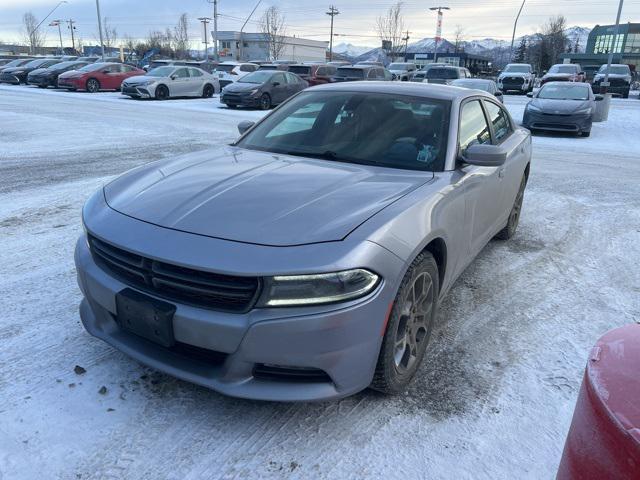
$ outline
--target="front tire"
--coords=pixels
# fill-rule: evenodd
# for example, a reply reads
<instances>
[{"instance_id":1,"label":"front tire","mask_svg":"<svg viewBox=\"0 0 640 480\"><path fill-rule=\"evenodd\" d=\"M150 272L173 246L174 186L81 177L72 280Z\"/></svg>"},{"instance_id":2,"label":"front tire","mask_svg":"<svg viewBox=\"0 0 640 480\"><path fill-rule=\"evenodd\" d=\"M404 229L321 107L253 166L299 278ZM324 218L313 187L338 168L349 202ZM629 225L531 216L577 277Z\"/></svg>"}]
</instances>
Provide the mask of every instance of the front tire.
<instances>
[{"instance_id":1,"label":"front tire","mask_svg":"<svg viewBox=\"0 0 640 480\"><path fill-rule=\"evenodd\" d=\"M515 235L518 225L523 202L525 188L527 181L526 175L523 175L520 186L510 213L506 226L494 237L501 240L508 240Z\"/></svg>"},{"instance_id":2,"label":"front tire","mask_svg":"<svg viewBox=\"0 0 640 480\"><path fill-rule=\"evenodd\" d=\"M261 96L260 101L260 106L261 110L269 110L271 107L271 97L266 93L265 93Z\"/></svg>"},{"instance_id":3,"label":"front tire","mask_svg":"<svg viewBox=\"0 0 640 480\"><path fill-rule=\"evenodd\" d=\"M437 265L431 253L423 251L412 263L403 279L390 312L373 380L369 388L389 394L397 394L405 390L413 378L422 360L428 344L437 310L440 284Z\"/></svg>"},{"instance_id":4,"label":"front tire","mask_svg":"<svg viewBox=\"0 0 640 480\"><path fill-rule=\"evenodd\" d=\"M165 100L169 98L169 92L168 88L164 85L159 85L156 89L155 94L155 98L158 100Z\"/></svg>"},{"instance_id":5,"label":"front tire","mask_svg":"<svg viewBox=\"0 0 640 480\"><path fill-rule=\"evenodd\" d=\"M100 84L98 80L93 78L90 79L86 81L86 91L89 93L95 93L99 91L100 89Z\"/></svg>"}]
</instances>

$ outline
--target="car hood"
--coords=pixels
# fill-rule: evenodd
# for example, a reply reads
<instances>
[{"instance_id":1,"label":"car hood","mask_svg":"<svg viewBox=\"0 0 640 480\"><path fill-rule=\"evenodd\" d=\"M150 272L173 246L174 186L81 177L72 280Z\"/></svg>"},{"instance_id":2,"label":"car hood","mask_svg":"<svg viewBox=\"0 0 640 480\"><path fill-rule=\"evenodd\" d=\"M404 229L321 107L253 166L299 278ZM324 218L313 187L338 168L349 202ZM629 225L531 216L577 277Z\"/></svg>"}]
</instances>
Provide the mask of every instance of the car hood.
<instances>
[{"instance_id":1,"label":"car hood","mask_svg":"<svg viewBox=\"0 0 640 480\"><path fill-rule=\"evenodd\" d=\"M35 76L46 73L47 72L47 68L38 68L31 71L30 74L31 75Z\"/></svg>"},{"instance_id":2,"label":"car hood","mask_svg":"<svg viewBox=\"0 0 640 480\"><path fill-rule=\"evenodd\" d=\"M253 90L257 88L260 88L264 85L262 84L261 84L236 82L225 87L225 92L231 92L235 93L246 92Z\"/></svg>"},{"instance_id":3,"label":"car hood","mask_svg":"<svg viewBox=\"0 0 640 480\"><path fill-rule=\"evenodd\" d=\"M587 100L586 101L580 100L568 100L546 99L535 98L531 101L531 105L539 108L545 112L556 113L561 113L568 114L580 110L588 108L591 106L591 101Z\"/></svg>"},{"instance_id":4,"label":"car hood","mask_svg":"<svg viewBox=\"0 0 640 480\"><path fill-rule=\"evenodd\" d=\"M31 70L24 67L9 67L11 68L6 68L1 71L4 73L6 73L13 74L14 72L31 71Z\"/></svg>"},{"instance_id":5,"label":"car hood","mask_svg":"<svg viewBox=\"0 0 640 480\"><path fill-rule=\"evenodd\" d=\"M187 155L178 159L155 162L131 171L105 186L105 199L111 208L125 215L163 227L232 241L275 246L288 246L342 240L353 230L382 209L433 178L432 174L417 174L413 171L373 167L282 155L230 147L221 148Z\"/></svg>"},{"instance_id":6,"label":"car hood","mask_svg":"<svg viewBox=\"0 0 640 480\"><path fill-rule=\"evenodd\" d=\"M71 70L60 74L59 78L75 78L80 77L84 75L84 72L81 72L77 70Z\"/></svg>"},{"instance_id":7,"label":"car hood","mask_svg":"<svg viewBox=\"0 0 640 480\"><path fill-rule=\"evenodd\" d=\"M521 72L502 72L499 76L498 78L501 79L507 77L516 77L527 78L533 75L531 73Z\"/></svg>"},{"instance_id":8,"label":"car hood","mask_svg":"<svg viewBox=\"0 0 640 480\"><path fill-rule=\"evenodd\" d=\"M577 76L577 74L573 73L548 73L543 76L543 79L559 78L560 79L569 79L573 78Z\"/></svg>"},{"instance_id":9,"label":"car hood","mask_svg":"<svg viewBox=\"0 0 640 480\"><path fill-rule=\"evenodd\" d=\"M631 75L627 74L618 74L610 73L609 75L609 79L618 79L631 80ZM597 81L604 80L605 78L605 74L597 74L594 76L594 80Z\"/></svg>"},{"instance_id":10,"label":"car hood","mask_svg":"<svg viewBox=\"0 0 640 480\"><path fill-rule=\"evenodd\" d=\"M158 81L167 77L160 77L141 75L136 75L130 77L126 79L126 83L129 85L133 85L142 83L150 81Z\"/></svg>"}]
</instances>

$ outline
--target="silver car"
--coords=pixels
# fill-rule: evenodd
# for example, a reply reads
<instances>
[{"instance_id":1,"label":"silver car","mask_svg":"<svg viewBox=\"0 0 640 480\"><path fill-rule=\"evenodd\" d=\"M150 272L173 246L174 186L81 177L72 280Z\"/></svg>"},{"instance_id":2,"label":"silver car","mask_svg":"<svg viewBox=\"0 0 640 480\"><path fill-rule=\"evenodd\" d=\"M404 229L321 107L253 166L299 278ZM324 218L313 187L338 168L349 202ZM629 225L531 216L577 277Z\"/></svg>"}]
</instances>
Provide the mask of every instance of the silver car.
<instances>
[{"instance_id":1,"label":"silver car","mask_svg":"<svg viewBox=\"0 0 640 480\"><path fill-rule=\"evenodd\" d=\"M199 68L183 66L161 66L151 70L144 75L131 77L122 82L122 94L135 98L152 98L163 100L174 97L203 97L208 98L221 91L218 78Z\"/></svg>"},{"instance_id":2,"label":"silver car","mask_svg":"<svg viewBox=\"0 0 640 480\"><path fill-rule=\"evenodd\" d=\"M243 133L234 144L141 166L108 184L89 199L83 210L84 233L77 243L75 257L79 285L84 295L79 314L87 331L143 363L170 374L229 395L258 399L296 401L340 398L370 387L388 393L402 392L411 381L426 351L439 303L459 275L492 238L508 239L516 233L531 161L530 132L517 126L496 97L479 91L405 82L355 82L316 86L299 93L257 123L244 122L238 127Z\"/></svg>"}]
</instances>

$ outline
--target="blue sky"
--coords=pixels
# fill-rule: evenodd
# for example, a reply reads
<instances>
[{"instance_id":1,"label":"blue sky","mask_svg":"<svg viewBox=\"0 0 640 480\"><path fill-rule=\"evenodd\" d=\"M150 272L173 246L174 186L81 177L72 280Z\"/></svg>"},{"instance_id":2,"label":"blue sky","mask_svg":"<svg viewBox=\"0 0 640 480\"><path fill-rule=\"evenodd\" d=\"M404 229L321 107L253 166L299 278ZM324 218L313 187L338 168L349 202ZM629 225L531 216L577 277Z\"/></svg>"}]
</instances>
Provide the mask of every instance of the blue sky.
<instances>
[{"instance_id":1,"label":"blue sky","mask_svg":"<svg viewBox=\"0 0 640 480\"><path fill-rule=\"evenodd\" d=\"M374 27L376 17L385 12L394 0L328 0L325 5L314 0L285 0L281 1L263 0L255 15L254 22L263 10L271 5L279 6L286 15L288 33L320 40L329 40L329 17L324 14L331 2L342 12L335 20L336 43L346 42L355 44L377 46ZM515 15L521 0L442 0L438 3L421 0L406 0L404 4L405 22L410 32L411 41L434 36L436 18L434 13L428 11L428 6L448 5L452 9L444 14L443 37L452 38L457 25L463 27L466 40L486 38L509 39ZM198 16L212 16L213 6L205 0L101 0L102 17L107 17L120 36L128 34L135 38L144 38L149 31L173 26L181 13L186 12L190 18L190 33L194 40L193 45L197 47L201 36ZM618 0L527 0L518 27L518 34L532 34L551 15L562 14L567 17L569 25L589 26L614 22ZM0 41L14 41L21 38L21 16L30 9L40 20L57 4L57 0L0 0ZM95 0L68 0L50 18L72 18L77 21L77 32L87 44L94 42L97 35ZM239 29L257 0L219 0L219 30ZM627 0L621 20L640 22L640 0ZM48 20L44 26L49 44L57 44L57 30L47 26ZM250 22L245 31L257 30L257 24Z\"/></svg>"}]
</instances>

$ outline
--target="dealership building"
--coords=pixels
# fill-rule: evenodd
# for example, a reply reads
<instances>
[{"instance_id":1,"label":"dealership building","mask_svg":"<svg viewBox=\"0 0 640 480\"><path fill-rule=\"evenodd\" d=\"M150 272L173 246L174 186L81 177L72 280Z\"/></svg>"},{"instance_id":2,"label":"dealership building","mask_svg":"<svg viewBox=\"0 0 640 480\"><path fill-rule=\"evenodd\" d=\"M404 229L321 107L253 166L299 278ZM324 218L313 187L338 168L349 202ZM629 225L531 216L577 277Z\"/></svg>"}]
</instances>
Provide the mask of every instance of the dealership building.
<instances>
[{"instance_id":1,"label":"dealership building","mask_svg":"<svg viewBox=\"0 0 640 480\"><path fill-rule=\"evenodd\" d=\"M437 54L437 62L447 64L453 66L465 67L474 72L486 71L490 68L491 60L485 57L464 52L465 51L453 52L448 52L444 51ZM407 61L412 62L420 66L426 65L434 62L434 52L428 53L406 53Z\"/></svg>"},{"instance_id":2,"label":"dealership building","mask_svg":"<svg viewBox=\"0 0 640 480\"><path fill-rule=\"evenodd\" d=\"M640 72L640 23L620 24L617 36L615 25L596 25L589 34L586 47L585 53L566 53L559 55L564 63L579 63L585 70L590 70L608 62L608 53L613 52L613 63L622 64L627 64L633 69Z\"/></svg>"},{"instance_id":3,"label":"dealership building","mask_svg":"<svg viewBox=\"0 0 640 480\"><path fill-rule=\"evenodd\" d=\"M219 55L221 61L269 60L269 46L266 35L262 33L249 33L233 31L221 31L217 33ZM284 36L282 39L283 47L278 60L289 60L297 62L326 61L326 54L328 45L327 41L312 40L289 36Z\"/></svg>"}]
</instances>

